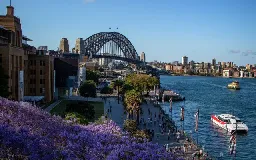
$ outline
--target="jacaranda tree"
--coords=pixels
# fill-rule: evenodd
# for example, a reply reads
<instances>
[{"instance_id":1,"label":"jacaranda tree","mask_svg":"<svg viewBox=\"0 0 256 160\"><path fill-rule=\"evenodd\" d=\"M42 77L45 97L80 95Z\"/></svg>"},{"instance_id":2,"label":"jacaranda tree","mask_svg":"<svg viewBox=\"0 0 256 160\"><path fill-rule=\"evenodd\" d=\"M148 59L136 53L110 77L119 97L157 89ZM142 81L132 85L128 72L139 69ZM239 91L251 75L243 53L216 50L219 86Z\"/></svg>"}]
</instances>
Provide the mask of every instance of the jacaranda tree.
<instances>
[{"instance_id":1,"label":"jacaranda tree","mask_svg":"<svg viewBox=\"0 0 256 160\"><path fill-rule=\"evenodd\" d=\"M118 127L112 120L105 121L101 124L92 123L86 126L72 123L70 123L57 116L52 116L48 113L28 103L10 101L0 97L0 159L34 159L38 160L59 159L75 159L98 160L104 159L107 160L129 160L133 159L162 160L172 160L177 158L170 152L166 152L164 147L160 145L145 141L138 143L137 139L129 136Z\"/></svg>"}]
</instances>

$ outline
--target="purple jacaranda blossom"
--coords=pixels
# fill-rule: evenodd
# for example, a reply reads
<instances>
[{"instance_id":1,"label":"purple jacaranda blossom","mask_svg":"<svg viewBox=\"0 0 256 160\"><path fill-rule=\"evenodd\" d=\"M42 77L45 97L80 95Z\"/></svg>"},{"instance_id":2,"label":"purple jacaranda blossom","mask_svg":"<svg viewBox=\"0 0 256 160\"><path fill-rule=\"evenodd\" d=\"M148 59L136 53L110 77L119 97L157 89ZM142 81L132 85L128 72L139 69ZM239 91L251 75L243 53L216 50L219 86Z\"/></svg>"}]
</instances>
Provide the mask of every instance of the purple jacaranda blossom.
<instances>
[{"instance_id":1,"label":"purple jacaranda blossom","mask_svg":"<svg viewBox=\"0 0 256 160\"><path fill-rule=\"evenodd\" d=\"M111 120L106 120L99 124L93 123L86 126L77 124L69 123L58 116L53 116L39 108L30 104L31 103L11 101L0 97L0 159L73 159L99 160L103 159L112 160L126 159L133 160L141 159L142 160L158 159L162 160L175 159L173 154L165 151L165 148L157 144L154 144L145 140L143 143L138 143L137 139L128 135L127 132L123 132L121 128L114 122Z\"/></svg>"}]
</instances>

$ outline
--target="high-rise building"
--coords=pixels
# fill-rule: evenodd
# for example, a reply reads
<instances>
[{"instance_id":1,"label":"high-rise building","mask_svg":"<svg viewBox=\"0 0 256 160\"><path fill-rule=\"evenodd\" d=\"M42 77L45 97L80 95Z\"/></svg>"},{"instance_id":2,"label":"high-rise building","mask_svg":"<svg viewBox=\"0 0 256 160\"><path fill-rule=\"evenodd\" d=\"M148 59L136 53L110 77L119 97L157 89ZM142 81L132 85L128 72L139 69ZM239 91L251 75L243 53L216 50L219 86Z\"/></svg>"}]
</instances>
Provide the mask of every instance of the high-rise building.
<instances>
[{"instance_id":1,"label":"high-rise building","mask_svg":"<svg viewBox=\"0 0 256 160\"><path fill-rule=\"evenodd\" d=\"M85 50L84 46L84 42L83 38L78 38L76 41L75 49L75 53L80 53L78 54L84 53L84 48Z\"/></svg>"},{"instance_id":2,"label":"high-rise building","mask_svg":"<svg viewBox=\"0 0 256 160\"><path fill-rule=\"evenodd\" d=\"M216 66L216 59L214 59L216 58L212 59L212 66Z\"/></svg>"},{"instance_id":3,"label":"high-rise building","mask_svg":"<svg viewBox=\"0 0 256 160\"><path fill-rule=\"evenodd\" d=\"M60 52L65 53L69 53L69 44L67 38L62 38L60 42L59 49Z\"/></svg>"},{"instance_id":4,"label":"high-rise building","mask_svg":"<svg viewBox=\"0 0 256 160\"><path fill-rule=\"evenodd\" d=\"M182 65L186 66L188 63L188 57L184 56L182 58Z\"/></svg>"},{"instance_id":5,"label":"high-rise building","mask_svg":"<svg viewBox=\"0 0 256 160\"><path fill-rule=\"evenodd\" d=\"M226 68L226 62L221 62L221 65L223 69Z\"/></svg>"},{"instance_id":6,"label":"high-rise building","mask_svg":"<svg viewBox=\"0 0 256 160\"><path fill-rule=\"evenodd\" d=\"M193 59L190 63L190 69L194 69L194 62Z\"/></svg>"},{"instance_id":7,"label":"high-rise building","mask_svg":"<svg viewBox=\"0 0 256 160\"><path fill-rule=\"evenodd\" d=\"M23 89L24 77L24 51L22 47L22 31L21 26L20 19L14 15L14 7L12 6L7 6L7 14L5 15L0 15L0 31L1 29L0 36L0 55L1 65L5 73L9 77L8 82L9 91L11 94L9 98L16 100L23 100Z\"/></svg>"},{"instance_id":8,"label":"high-rise building","mask_svg":"<svg viewBox=\"0 0 256 160\"><path fill-rule=\"evenodd\" d=\"M142 52L140 58L140 59L142 62L146 62L146 56L144 52Z\"/></svg>"}]
</instances>

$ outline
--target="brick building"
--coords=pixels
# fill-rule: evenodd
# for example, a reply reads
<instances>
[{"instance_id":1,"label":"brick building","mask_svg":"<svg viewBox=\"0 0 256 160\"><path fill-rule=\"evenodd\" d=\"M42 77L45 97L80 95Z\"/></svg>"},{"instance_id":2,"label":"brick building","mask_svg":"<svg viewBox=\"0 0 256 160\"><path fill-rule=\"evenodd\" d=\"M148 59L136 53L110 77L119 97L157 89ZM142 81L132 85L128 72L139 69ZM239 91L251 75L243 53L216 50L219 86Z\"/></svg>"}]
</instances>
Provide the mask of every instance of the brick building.
<instances>
[{"instance_id":1,"label":"brick building","mask_svg":"<svg viewBox=\"0 0 256 160\"><path fill-rule=\"evenodd\" d=\"M24 74L25 84L25 89L24 91L26 96L44 96L45 101L49 102L49 101L53 100L54 86L54 58L50 56L46 55L38 55L38 51L37 54L32 54L28 55L28 61L25 61L25 70Z\"/></svg>"},{"instance_id":2,"label":"brick building","mask_svg":"<svg viewBox=\"0 0 256 160\"><path fill-rule=\"evenodd\" d=\"M22 47L22 32L20 20L18 17L14 16L14 8L11 6L7 6L7 14L5 15L0 15L0 19L1 33L3 37L0 39L2 39L0 43L0 54L1 64L4 70L4 71L9 77L8 83L9 91L11 94L9 98L16 100L20 100L22 99L23 89L23 83L24 59L24 51Z\"/></svg>"},{"instance_id":3,"label":"brick building","mask_svg":"<svg viewBox=\"0 0 256 160\"><path fill-rule=\"evenodd\" d=\"M52 57L44 55L40 55L36 54L36 48L27 44L27 41L33 41L28 38L22 35L22 30L20 20L18 17L14 16L14 6L7 6L7 15L0 15L0 65L3 67L4 71L9 77L8 83L9 91L11 94L9 98L19 101L24 100L24 96L44 96L46 101L51 101L53 97L53 83L54 85L53 70L54 66Z\"/></svg>"}]
</instances>

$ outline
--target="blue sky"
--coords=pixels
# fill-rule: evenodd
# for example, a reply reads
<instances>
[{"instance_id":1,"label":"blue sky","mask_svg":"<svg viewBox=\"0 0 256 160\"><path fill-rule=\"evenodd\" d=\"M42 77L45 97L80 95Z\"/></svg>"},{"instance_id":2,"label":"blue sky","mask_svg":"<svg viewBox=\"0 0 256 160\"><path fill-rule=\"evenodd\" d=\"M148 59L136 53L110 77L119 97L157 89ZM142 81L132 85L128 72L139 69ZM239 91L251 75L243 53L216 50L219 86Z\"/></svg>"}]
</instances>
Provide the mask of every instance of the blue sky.
<instances>
[{"instance_id":1,"label":"blue sky","mask_svg":"<svg viewBox=\"0 0 256 160\"><path fill-rule=\"evenodd\" d=\"M86 38L96 33L104 31L109 31L109 27L115 28L119 28L118 32L124 34L133 44L139 55L143 50L146 54L147 61L158 60L158 61L171 62L176 60L181 61L181 57L185 55L189 57L189 60L210 62L213 57L220 61L233 61L240 66L248 63L255 64L256 56L256 0L154 0L39 0L12 0L12 3L15 8L15 15L21 18L23 34L35 40L29 44L36 46L47 45L51 49L57 49L59 42L62 37L68 38L71 47L74 47L75 39L79 37ZM0 0L0 14L6 14L6 10L5 6L9 5L9 0Z\"/></svg>"}]
</instances>

